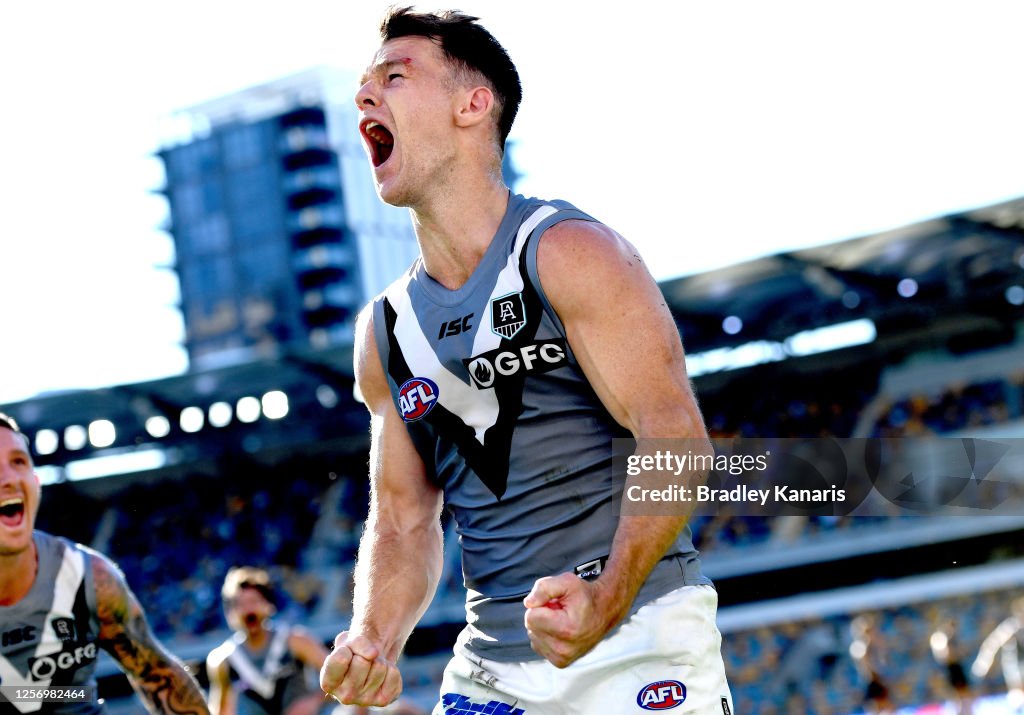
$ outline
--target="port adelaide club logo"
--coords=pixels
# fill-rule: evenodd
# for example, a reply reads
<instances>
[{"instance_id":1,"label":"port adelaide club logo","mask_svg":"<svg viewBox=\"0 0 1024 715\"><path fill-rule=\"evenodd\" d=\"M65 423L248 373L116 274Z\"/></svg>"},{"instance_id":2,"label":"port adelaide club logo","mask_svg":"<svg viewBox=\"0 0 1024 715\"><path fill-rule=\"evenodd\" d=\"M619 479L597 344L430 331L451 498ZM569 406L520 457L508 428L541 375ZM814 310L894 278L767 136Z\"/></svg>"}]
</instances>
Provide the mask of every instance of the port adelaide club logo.
<instances>
[{"instance_id":1,"label":"port adelaide club logo","mask_svg":"<svg viewBox=\"0 0 1024 715\"><path fill-rule=\"evenodd\" d=\"M490 389L504 379L525 373L538 373L550 371L567 363L567 352L565 342L561 338L510 345L502 341L501 347L462 360L472 384L479 389ZM516 292L490 300L491 331L509 341L519 333L526 324L526 311L522 293Z\"/></svg>"},{"instance_id":2,"label":"port adelaide club logo","mask_svg":"<svg viewBox=\"0 0 1024 715\"><path fill-rule=\"evenodd\" d=\"M512 293L501 297L492 299L490 303L491 313L491 330L496 334L506 339L511 339L526 325L526 310L521 293Z\"/></svg>"},{"instance_id":3,"label":"port adelaide club logo","mask_svg":"<svg viewBox=\"0 0 1024 715\"><path fill-rule=\"evenodd\" d=\"M399 390L399 407L401 415L405 422L414 422L423 418L432 410L437 403L439 390L435 382L427 378L421 377L413 377L402 384Z\"/></svg>"}]
</instances>

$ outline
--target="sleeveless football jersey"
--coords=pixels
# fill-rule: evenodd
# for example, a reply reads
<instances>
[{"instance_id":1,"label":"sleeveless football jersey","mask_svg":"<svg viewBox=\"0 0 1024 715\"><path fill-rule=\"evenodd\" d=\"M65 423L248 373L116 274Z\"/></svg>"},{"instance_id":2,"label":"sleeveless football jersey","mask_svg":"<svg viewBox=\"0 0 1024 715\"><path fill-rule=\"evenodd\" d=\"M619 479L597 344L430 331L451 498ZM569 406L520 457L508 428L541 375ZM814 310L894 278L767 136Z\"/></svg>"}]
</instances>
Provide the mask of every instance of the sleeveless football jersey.
<instances>
[{"instance_id":1,"label":"sleeveless football jersey","mask_svg":"<svg viewBox=\"0 0 1024 715\"><path fill-rule=\"evenodd\" d=\"M269 643L258 652L246 647L244 634L236 634L227 640L222 647L228 650L229 677L238 694L237 707L238 715L276 715L285 711L292 702L314 691L307 686L302 663L298 661L288 648L289 628L272 628Z\"/></svg>"},{"instance_id":2,"label":"sleeveless football jersey","mask_svg":"<svg viewBox=\"0 0 1024 715\"><path fill-rule=\"evenodd\" d=\"M33 535L38 555L38 569L35 581L27 595L13 606L0 606L0 685L42 689L55 686L88 686L95 696L94 672L98 649L99 622L96 613L96 598L89 556L80 545L36 530ZM44 713L72 714L104 712L102 706L94 699L89 702L9 702L0 694L0 713Z\"/></svg>"},{"instance_id":3,"label":"sleeveless football jersey","mask_svg":"<svg viewBox=\"0 0 1024 715\"><path fill-rule=\"evenodd\" d=\"M610 417L578 366L561 324L539 284L536 261L539 238L548 227L566 219L595 220L563 201L547 202L511 194L504 219L479 265L461 289L449 291L427 275L420 260L373 302L375 338L395 404L432 479L441 487L461 541L468 623L460 639L473 653L495 660L518 661L537 658L526 637L523 600L538 578L574 571L584 577L597 576L609 552L618 519L614 501L623 486L612 474L612 439L631 435ZM633 609L684 584L710 583L700 572L698 556L687 529L652 572L633 605Z\"/></svg>"}]
</instances>

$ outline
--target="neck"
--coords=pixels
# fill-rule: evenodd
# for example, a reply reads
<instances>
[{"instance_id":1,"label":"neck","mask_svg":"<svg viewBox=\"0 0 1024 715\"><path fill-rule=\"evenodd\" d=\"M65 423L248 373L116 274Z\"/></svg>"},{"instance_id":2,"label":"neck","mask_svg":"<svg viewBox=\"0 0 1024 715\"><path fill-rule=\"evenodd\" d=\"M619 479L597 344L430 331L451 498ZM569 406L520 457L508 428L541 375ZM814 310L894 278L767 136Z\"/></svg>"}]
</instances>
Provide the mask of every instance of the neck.
<instances>
[{"instance_id":1,"label":"neck","mask_svg":"<svg viewBox=\"0 0 1024 715\"><path fill-rule=\"evenodd\" d=\"M28 548L16 554L0 555L0 606L9 606L18 603L31 589L35 581L37 570L37 554L34 539Z\"/></svg>"},{"instance_id":2,"label":"neck","mask_svg":"<svg viewBox=\"0 0 1024 715\"><path fill-rule=\"evenodd\" d=\"M413 222L425 269L432 278L450 290L456 290L466 282L479 263L491 242L506 212L509 192L499 176L488 175L476 181L469 181L463 186L450 186L427 202L412 209Z\"/></svg>"}]
</instances>

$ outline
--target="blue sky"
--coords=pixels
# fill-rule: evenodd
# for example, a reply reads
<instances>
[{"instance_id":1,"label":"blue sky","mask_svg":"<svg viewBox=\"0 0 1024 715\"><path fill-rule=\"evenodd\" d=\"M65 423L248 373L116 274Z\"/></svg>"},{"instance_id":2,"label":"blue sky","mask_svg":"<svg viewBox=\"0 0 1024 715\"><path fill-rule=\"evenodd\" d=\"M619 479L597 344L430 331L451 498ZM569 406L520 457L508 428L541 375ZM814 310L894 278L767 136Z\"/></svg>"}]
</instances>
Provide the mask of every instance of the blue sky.
<instances>
[{"instance_id":1,"label":"blue sky","mask_svg":"<svg viewBox=\"0 0 1024 715\"><path fill-rule=\"evenodd\" d=\"M1024 194L1024 93L1020 92L1019 68L1024 66L1024 5L1013 2L601 2L496 2L477 0L456 5L480 16L510 51L522 74L526 97L513 134L524 193L571 201L614 227L637 245L659 279L700 271L789 248L830 242ZM101 386L165 376L185 369L176 280L164 267L173 260L173 244L159 229L167 208L153 190L161 184L160 164L153 158L170 114L186 106L316 65L362 70L375 46L374 28L385 2L300 1L288 3L184 0L173 4L115 2L19 4L0 11L7 102L0 139L6 336L0 404L51 390Z\"/></svg>"}]
</instances>

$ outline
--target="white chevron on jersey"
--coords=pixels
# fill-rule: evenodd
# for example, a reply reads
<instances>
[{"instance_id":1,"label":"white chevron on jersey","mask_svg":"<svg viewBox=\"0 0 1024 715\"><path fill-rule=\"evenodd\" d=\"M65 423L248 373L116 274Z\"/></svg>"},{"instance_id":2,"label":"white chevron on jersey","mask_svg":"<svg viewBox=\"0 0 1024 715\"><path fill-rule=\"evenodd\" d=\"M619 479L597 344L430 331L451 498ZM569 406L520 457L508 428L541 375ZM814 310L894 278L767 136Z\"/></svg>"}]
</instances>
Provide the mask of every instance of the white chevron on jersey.
<instances>
[{"instance_id":1,"label":"white chevron on jersey","mask_svg":"<svg viewBox=\"0 0 1024 715\"><path fill-rule=\"evenodd\" d=\"M43 632L34 654L35 658L54 654L63 650L63 642L58 635L53 625L53 619L58 617L73 618L73 607L79 589L84 579L86 565L84 554L74 547L65 547L60 568L54 584L54 596L50 611L46 615ZM30 675L22 675L15 666L0 655L0 681L7 685L30 685L43 689L50 685L52 678L41 680L32 680ZM12 701L13 706L21 713L38 712L42 707L42 701Z\"/></svg>"},{"instance_id":2,"label":"white chevron on jersey","mask_svg":"<svg viewBox=\"0 0 1024 715\"><path fill-rule=\"evenodd\" d=\"M465 424L473 429L478 442L483 444L485 431L495 424L498 414L498 401L493 391L482 392L453 374L441 364L422 330L412 309L406 305L410 301L406 289L408 280L387 290L388 299L397 314L394 334L400 345L411 374L416 377L428 377L438 385L438 402L461 418Z\"/></svg>"},{"instance_id":3,"label":"white chevron on jersey","mask_svg":"<svg viewBox=\"0 0 1024 715\"><path fill-rule=\"evenodd\" d=\"M236 647L227 658L249 688L267 700L273 699L277 682L276 677L288 648L289 628L275 629L275 633L262 668L259 670L241 646L245 639L244 635L238 635L232 640Z\"/></svg>"},{"instance_id":4,"label":"white chevron on jersey","mask_svg":"<svg viewBox=\"0 0 1024 715\"><path fill-rule=\"evenodd\" d=\"M438 402L474 431L476 440L483 446L486 431L498 421L499 404L494 390L481 390L445 368L437 358L429 340L425 336L414 312L409 305L408 286L411 274L405 280L394 284L386 291L387 298L397 315L394 332L412 376L432 378L438 387ZM514 248L500 274L491 297L498 297L523 290L523 279L519 272L519 260L527 239L540 222L558 210L554 206L539 207L519 228ZM479 329L474 339L473 354L479 354L498 347L502 338L489 330Z\"/></svg>"},{"instance_id":5,"label":"white chevron on jersey","mask_svg":"<svg viewBox=\"0 0 1024 715\"><path fill-rule=\"evenodd\" d=\"M490 301L514 293L520 293L524 287L523 277L519 269L521 254L527 240L535 228L546 218L557 212L556 208L548 204L539 208L523 222L517 234L514 248L509 256L505 267L501 270L485 310L485 320L491 321ZM487 330L479 329L474 339L473 356L498 348L503 338L491 330L489 325Z\"/></svg>"}]
</instances>

